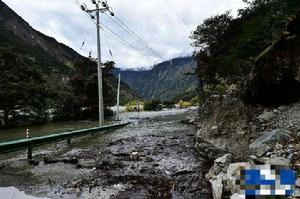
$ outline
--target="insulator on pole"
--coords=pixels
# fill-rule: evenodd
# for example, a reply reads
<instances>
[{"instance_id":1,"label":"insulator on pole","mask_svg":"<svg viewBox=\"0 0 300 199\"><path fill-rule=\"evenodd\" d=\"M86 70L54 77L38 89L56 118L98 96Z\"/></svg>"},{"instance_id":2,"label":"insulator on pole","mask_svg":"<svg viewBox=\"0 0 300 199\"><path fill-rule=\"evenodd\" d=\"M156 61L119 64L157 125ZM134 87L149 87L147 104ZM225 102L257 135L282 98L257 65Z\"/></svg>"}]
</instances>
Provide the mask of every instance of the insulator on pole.
<instances>
[{"instance_id":1,"label":"insulator on pole","mask_svg":"<svg viewBox=\"0 0 300 199\"><path fill-rule=\"evenodd\" d=\"M86 9L84 5L81 5L81 8L84 12Z\"/></svg>"},{"instance_id":2,"label":"insulator on pole","mask_svg":"<svg viewBox=\"0 0 300 199\"><path fill-rule=\"evenodd\" d=\"M29 131L29 129L26 129L26 138L30 138Z\"/></svg>"},{"instance_id":3,"label":"insulator on pole","mask_svg":"<svg viewBox=\"0 0 300 199\"><path fill-rule=\"evenodd\" d=\"M96 0L92 0L92 3L95 4L96 4Z\"/></svg>"},{"instance_id":4,"label":"insulator on pole","mask_svg":"<svg viewBox=\"0 0 300 199\"><path fill-rule=\"evenodd\" d=\"M106 2L102 2L102 6L106 8L108 7L108 6Z\"/></svg>"}]
</instances>

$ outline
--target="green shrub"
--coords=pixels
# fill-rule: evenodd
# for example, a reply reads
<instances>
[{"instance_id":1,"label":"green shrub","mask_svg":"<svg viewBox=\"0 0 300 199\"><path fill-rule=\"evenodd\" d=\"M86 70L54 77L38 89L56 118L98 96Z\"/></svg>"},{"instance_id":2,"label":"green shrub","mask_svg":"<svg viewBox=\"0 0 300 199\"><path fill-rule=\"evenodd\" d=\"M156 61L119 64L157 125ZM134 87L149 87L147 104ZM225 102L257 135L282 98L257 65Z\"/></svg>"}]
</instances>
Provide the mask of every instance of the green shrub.
<instances>
[{"instance_id":1,"label":"green shrub","mask_svg":"<svg viewBox=\"0 0 300 199\"><path fill-rule=\"evenodd\" d=\"M190 102L191 106L194 106L199 105L198 98L197 96L193 98L192 99Z\"/></svg>"},{"instance_id":2,"label":"green shrub","mask_svg":"<svg viewBox=\"0 0 300 199\"><path fill-rule=\"evenodd\" d=\"M175 103L171 101L166 101L162 103L164 108L174 108L175 107Z\"/></svg>"},{"instance_id":3,"label":"green shrub","mask_svg":"<svg viewBox=\"0 0 300 199\"><path fill-rule=\"evenodd\" d=\"M144 103L142 102L137 101L138 100L134 100L129 102L128 102L126 106L126 111L129 112L138 111L139 108L139 111L142 111L144 107ZM138 102L141 104L138 106Z\"/></svg>"},{"instance_id":4,"label":"green shrub","mask_svg":"<svg viewBox=\"0 0 300 199\"><path fill-rule=\"evenodd\" d=\"M151 111L157 111L162 109L162 106L160 101L158 100L149 100L151 101L146 101L144 104L144 110Z\"/></svg>"},{"instance_id":5,"label":"green shrub","mask_svg":"<svg viewBox=\"0 0 300 199\"><path fill-rule=\"evenodd\" d=\"M178 104L180 108L187 108L191 106L191 103L189 102L183 101L181 100Z\"/></svg>"}]
</instances>

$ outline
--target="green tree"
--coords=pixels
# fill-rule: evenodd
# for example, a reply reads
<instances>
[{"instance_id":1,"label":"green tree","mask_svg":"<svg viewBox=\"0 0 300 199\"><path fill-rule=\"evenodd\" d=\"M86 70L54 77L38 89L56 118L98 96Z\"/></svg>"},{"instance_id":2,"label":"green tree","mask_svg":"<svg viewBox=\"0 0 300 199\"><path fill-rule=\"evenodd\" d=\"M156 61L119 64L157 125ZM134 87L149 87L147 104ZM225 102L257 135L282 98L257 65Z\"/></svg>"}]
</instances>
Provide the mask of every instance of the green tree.
<instances>
[{"instance_id":1,"label":"green tree","mask_svg":"<svg viewBox=\"0 0 300 199\"><path fill-rule=\"evenodd\" d=\"M144 104L144 110L151 111L158 111L162 109L162 108L160 100L148 100L150 101L145 101Z\"/></svg>"},{"instance_id":2,"label":"green tree","mask_svg":"<svg viewBox=\"0 0 300 199\"><path fill-rule=\"evenodd\" d=\"M238 81L249 74L253 66L255 58L265 49L280 37L285 28L288 17L296 14L300 6L300 0L293 0L289 1L283 0L255 0L251 1L247 1L248 7L239 11L238 17L234 19L228 11L222 15L218 15L207 19L201 24L197 28L190 36L193 41L192 45L199 49L194 55L198 64L197 72L202 83L211 84L218 84L217 76L225 78L230 82L234 83Z\"/></svg>"},{"instance_id":3,"label":"green tree","mask_svg":"<svg viewBox=\"0 0 300 199\"><path fill-rule=\"evenodd\" d=\"M74 64L74 70L70 76L69 84L70 82L71 92L67 96L63 102L58 108L56 120L67 120L88 119L92 119L96 120L98 117L98 84L97 63L88 59L83 59ZM115 103L112 87L112 85L110 84L112 76L109 72L114 66L114 62L107 62L102 70L103 74L103 90L105 113L105 117L111 116L111 111L109 111L108 107L114 105L114 101Z\"/></svg>"},{"instance_id":4,"label":"green tree","mask_svg":"<svg viewBox=\"0 0 300 199\"><path fill-rule=\"evenodd\" d=\"M8 51L2 52L1 50L0 55L0 72L1 76L0 81L0 110L4 110L4 118L3 125L6 127L13 124L13 119L9 121L9 116L13 111L18 110L22 111L27 110L27 112L34 111L39 115L44 115L47 107L47 98L48 94L45 88L46 82L42 73L42 72L35 67L33 62L29 59L24 58L18 55Z\"/></svg>"},{"instance_id":5,"label":"green tree","mask_svg":"<svg viewBox=\"0 0 300 199\"><path fill-rule=\"evenodd\" d=\"M220 47L220 43L224 43L224 34L228 29L232 20L232 16L231 16L229 11L224 14L215 16L207 19L193 31L190 37L193 41L192 46L196 47L201 49L197 52L195 52L194 57L196 58L199 67L197 68L198 76L201 77L201 82L215 83L215 77L217 70L217 63L220 50L221 51Z\"/></svg>"}]
</instances>

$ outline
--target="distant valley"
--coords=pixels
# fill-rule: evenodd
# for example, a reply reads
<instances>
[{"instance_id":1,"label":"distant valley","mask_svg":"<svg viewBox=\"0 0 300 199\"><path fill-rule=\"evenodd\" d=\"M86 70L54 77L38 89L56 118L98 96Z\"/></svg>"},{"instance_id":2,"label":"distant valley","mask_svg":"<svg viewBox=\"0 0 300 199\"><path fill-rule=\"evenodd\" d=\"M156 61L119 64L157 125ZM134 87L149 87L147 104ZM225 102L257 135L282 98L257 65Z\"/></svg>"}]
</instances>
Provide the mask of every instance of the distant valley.
<instances>
[{"instance_id":1,"label":"distant valley","mask_svg":"<svg viewBox=\"0 0 300 199\"><path fill-rule=\"evenodd\" d=\"M159 99L165 101L173 100L174 98L187 92L192 92L196 90L197 86L197 79L194 74L194 70L196 67L196 63L192 57L185 57L181 58L176 58L169 61L166 61L154 66L151 70L143 70L139 71L131 70L124 70L116 69L112 72L116 75L121 73L122 77L122 81L129 85L137 94L143 98L148 99Z\"/></svg>"}]
</instances>

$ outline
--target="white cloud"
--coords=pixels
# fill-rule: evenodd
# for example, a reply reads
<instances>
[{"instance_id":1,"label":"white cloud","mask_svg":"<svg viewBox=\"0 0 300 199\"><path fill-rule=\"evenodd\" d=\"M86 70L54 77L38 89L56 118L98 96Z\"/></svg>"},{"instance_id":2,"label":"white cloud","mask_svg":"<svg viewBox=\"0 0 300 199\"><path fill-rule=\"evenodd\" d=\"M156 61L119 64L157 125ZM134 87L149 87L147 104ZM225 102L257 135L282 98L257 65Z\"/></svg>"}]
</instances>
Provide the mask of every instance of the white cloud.
<instances>
[{"instance_id":1,"label":"white cloud","mask_svg":"<svg viewBox=\"0 0 300 199\"><path fill-rule=\"evenodd\" d=\"M242 0L127 0L108 0L109 5L112 7L117 17L123 21L160 54L164 59L168 59L183 55L189 55L194 50L190 45L189 35L191 31L206 18L216 14L221 14L230 9L235 16L237 9L244 7ZM74 2L74 0L23 0L22 4L20 0L2 0L7 4L27 21L36 29L44 33L73 48L81 54L86 55L92 50L92 54L96 56L96 47L95 26L92 22L79 8ZM113 53L113 57L118 67L129 68L145 67L153 65L147 61L144 57L133 50L125 46L108 34L102 32L102 43L103 61L112 59L108 50L109 47ZM101 16L104 24L113 30L135 46L142 47L125 32L113 23L106 15ZM163 61L146 52L143 52L158 62ZM78 0L85 3L92 6L89 0ZM85 45L81 50L81 44L86 39Z\"/></svg>"}]
</instances>

